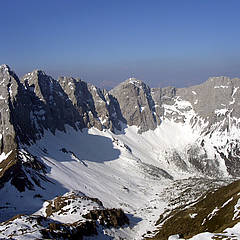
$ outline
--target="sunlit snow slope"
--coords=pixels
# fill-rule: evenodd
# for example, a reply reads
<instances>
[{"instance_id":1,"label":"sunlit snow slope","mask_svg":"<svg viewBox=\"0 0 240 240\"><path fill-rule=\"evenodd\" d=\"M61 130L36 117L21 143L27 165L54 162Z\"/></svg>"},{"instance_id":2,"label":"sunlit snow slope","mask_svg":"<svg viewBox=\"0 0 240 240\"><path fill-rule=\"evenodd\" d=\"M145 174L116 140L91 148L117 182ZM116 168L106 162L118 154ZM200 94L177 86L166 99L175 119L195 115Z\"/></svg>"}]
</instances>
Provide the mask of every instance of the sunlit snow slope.
<instances>
[{"instance_id":1,"label":"sunlit snow slope","mask_svg":"<svg viewBox=\"0 0 240 240\"><path fill-rule=\"evenodd\" d=\"M46 166L46 176L49 181L41 181L41 185L35 187L35 191L27 190L21 193L16 190L11 184L7 184L0 192L1 196L9 196L1 199L0 205L7 207L1 211L1 219L5 220L19 213L31 214L35 212L44 216L44 207L41 211L44 201L66 193L73 190L78 190L88 196L100 199L107 208L121 208L127 213L130 220L130 226L108 233L116 238L121 237L128 239L140 239L146 232L154 229L154 223L168 206L169 200L163 193L174 181L191 177L202 177L203 173L191 167L191 163L187 161L183 164L179 158L173 161L169 157L178 154L183 159L187 159L187 150L192 143L198 140L198 134L186 125L170 121L166 121L156 129L139 134L137 128L133 126L124 129L124 132L113 133L108 130L100 131L94 128L77 131L70 127L66 127L66 133L57 131L55 135L49 132L44 132L44 137L31 146L21 145L22 152L28 152ZM65 222L71 221L72 215L64 218ZM190 196L191 200L200 196L201 192L196 196Z\"/></svg>"}]
</instances>

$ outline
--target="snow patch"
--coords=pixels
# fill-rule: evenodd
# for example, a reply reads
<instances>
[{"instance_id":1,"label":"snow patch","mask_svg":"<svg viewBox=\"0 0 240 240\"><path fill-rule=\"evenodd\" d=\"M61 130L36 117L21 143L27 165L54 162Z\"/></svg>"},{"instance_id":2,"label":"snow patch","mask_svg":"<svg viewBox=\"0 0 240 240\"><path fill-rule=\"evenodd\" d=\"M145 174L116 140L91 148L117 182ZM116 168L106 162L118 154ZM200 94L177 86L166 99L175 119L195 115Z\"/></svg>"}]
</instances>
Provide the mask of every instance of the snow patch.
<instances>
[{"instance_id":1,"label":"snow patch","mask_svg":"<svg viewBox=\"0 0 240 240\"><path fill-rule=\"evenodd\" d=\"M189 239L190 240L202 240L219 239L225 239L240 240L240 223L237 223L236 225L231 228L228 228L224 230L224 233L211 233L207 232L201 233Z\"/></svg>"},{"instance_id":2,"label":"snow patch","mask_svg":"<svg viewBox=\"0 0 240 240\"><path fill-rule=\"evenodd\" d=\"M190 218L194 218L199 214L196 213L192 213L194 214L189 214Z\"/></svg>"},{"instance_id":3,"label":"snow patch","mask_svg":"<svg viewBox=\"0 0 240 240\"><path fill-rule=\"evenodd\" d=\"M168 240L185 240L183 238L179 238L181 237L177 234L175 235L169 236Z\"/></svg>"},{"instance_id":4,"label":"snow patch","mask_svg":"<svg viewBox=\"0 0 240 240\"><path fill-rule=\"evenodd\" d=\"M11 151L6 154L3 152L0 156L0 163L4 161L6 158L7 160L7 157L13 152Z\"/></svg>"},{"instance_id":5,"label":"snow patch","mask_svg":"<svg viewBox=\"0 0 240 240\"><path fill-rule=\"evenodd\" d=\"M240 215L240 199L238 199L237 203L234 207L234 215L232 220L235 220L239 218L240 217L239 213Z\"/></svg>"},{"instance_id":6,"label":"snow patch","mask_svg":"<svg viewBox=\"0 0 240 240\"><path fill-rule=\"evenodd\" d=\"M228 88L230 86L221 85L219 86L214 86L215 89L224 88Z\"/></svg>"},{"instance_id":7,"label":"snow patch","mask_svg":"<svg viewBox=\"0 0 240 240\"><path fill-rule=\"evenodd\" d=\"M216 108L215 113L217 116L224 115L228 112L228 109L217 109Z\"/></svg>"},{"instance_id":8,"label":"snow patch","mask_svg":"<svg viewBox=\"0 0 240 240\"><path fill-rule=\"evenodd\" d=\"M227 205L229 205L227 204L233 200L233 197L231 198L222 205L221 208L223 208Z\"/></svg>"},{"instance_id":9,"label":"snow patch","mask_svg":"<svg viewBox=\"0 0 240 240\"><path fill-rule=\"evenodd\" d=\"M207 216L208 220L212 219L212 217L216 215L216 214L219 210L219 208L217 207Z\"/></svg>"}]
</instances>

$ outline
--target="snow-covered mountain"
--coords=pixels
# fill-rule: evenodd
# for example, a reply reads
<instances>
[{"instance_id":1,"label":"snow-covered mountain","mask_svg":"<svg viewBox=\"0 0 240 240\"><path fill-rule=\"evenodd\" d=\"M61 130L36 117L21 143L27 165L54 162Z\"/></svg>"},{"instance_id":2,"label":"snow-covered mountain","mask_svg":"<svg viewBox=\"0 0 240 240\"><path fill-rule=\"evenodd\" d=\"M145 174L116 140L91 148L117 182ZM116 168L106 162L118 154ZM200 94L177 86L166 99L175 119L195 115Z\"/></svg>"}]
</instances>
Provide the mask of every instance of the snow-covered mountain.
<instances>
[{"instance_id":1,"label":"snow-covered mountain","mask_svg":"<svg viewBox=\"0 0 240 240\"><path fill-rule=\"evenodd\" d=\"M210 78L202 85L179 89L173 87L161 88L151 88L141 81L131 77L110 91L102 90L79 79L62 77L56 80L37 69L20 79L7 65L1 65L0 70L0 113L1 120L0 131L1 135L0 176L0 220L5 221L17 214L26 214L10 221L2 223L0 227L0 237L5 238L22 239L32 237L40 237L43 232L48 233L48 237L56 238L56 233L62 229L62 237L71 235L71 228L77 229L81 221L88 222L87 218L81 217L99 208L92 199L97 197L111 214L116 207L121 214L120 219L124 219L123 224L101 225L100 220L105 213L91 215L91 221L95 221L95 233L102 239L110 237L114 239L140 239L151 235L159 216L165 211L177 206L182 203L170 205L180 196L184 195L184 204L193 202L210 189L215 189L230 182L239 175L240 167L239 154L239 126L240 116L238 99L240 99L240 80L221 77ZM75 196L71 191L78 191L89 200L84 206L77 199L82 197L72 197L69 201L69 211L64 210L65 205L51 215L46 215L46 206L55 199ZM13 229L20 226L24 227L28 221L45 222L21 234ZM190 185L191 193L183 195ZM77 217L72 220L75 212L80 212ZM9 225L11 230L5 229ZM85 237L89 233L83 232ZM94 239L97 235L89 237Z\"/></svg>"}]
</instances>

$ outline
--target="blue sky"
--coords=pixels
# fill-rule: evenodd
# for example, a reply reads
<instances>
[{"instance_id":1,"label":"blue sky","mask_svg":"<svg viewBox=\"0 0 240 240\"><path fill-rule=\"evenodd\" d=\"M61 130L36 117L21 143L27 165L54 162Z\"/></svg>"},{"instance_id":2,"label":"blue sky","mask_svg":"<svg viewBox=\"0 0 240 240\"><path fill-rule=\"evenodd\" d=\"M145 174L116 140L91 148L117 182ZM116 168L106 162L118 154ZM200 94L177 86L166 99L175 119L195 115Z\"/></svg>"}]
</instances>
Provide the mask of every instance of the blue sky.
<instances>
[{"instance_id":1,"label":"blue sky","mask_svg":"<svg viewBox=\"0 0 240 240\"><path fill-rule=\"evenodd\" d=\"M239 21L240 0L118 0L14 0L0 1L1 7L0 21L1 25L0 36L0 64L6 63L12 67L20 76L34 69L41 69L56 78L61 75L79 77L98 86L109 88L128 78L133 71L136 77L144 81L152 87L161 87L171 85L182 87L204 82L210 76L226 75L231 77L240 76L240 19Z\"/></svg>"}]
</instances>

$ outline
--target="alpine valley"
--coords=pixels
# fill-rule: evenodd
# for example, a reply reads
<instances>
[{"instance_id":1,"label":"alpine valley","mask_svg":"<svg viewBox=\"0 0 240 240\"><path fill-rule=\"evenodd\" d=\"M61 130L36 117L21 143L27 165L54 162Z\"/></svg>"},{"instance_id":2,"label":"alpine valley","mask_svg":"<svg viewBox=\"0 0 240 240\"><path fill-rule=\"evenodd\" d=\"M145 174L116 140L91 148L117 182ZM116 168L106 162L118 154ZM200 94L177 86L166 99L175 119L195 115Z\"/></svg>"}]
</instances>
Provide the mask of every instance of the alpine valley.
<instances>
[{"instance_id":1,"label":"alpine valley","mask_svg":"<svg viewBox=\"0 0 240 240\"><path fill-rule=\"evenodd\" d=\"M238 180L240 173L240 79L231 79L227 77L212 77L202 84L186 88L151 88L141 81L131 77L110 91L100 89L79 79L68 77L60 77L57 81L38 69L20 78L6 65L0 65L0 204L0 239L137 239L158 239L162 240L187 239L197 240L214 239L240 239L240 184Z\"/></svg>"}]
</instances>

